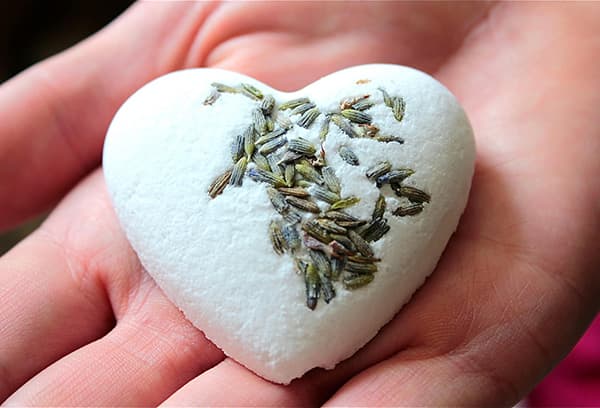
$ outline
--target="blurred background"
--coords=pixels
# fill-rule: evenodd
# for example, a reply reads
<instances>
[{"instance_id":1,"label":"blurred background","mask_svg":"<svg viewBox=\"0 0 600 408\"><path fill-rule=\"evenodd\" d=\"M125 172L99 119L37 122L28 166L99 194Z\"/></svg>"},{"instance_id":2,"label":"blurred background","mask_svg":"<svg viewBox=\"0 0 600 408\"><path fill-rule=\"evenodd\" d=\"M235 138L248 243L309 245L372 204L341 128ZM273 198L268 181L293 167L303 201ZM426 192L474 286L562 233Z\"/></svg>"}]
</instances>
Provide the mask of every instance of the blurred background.
<instances>
[{"instance_id":1,"label":"blurred background","mask_svg":"<svg viewBox=\"0 0 600 408\"><path fill-rule=\"evenodd\" d=\"M128 7L134 1L128 0L110 0L96 1L58 0L50 1L28 0L0 0L0 83L12 77L29 66L74 44L103 27ZM597 317L595 325L577 347L536 389L522 406L577 406L588 405L593 400L593 406L600 406L600 318ZM0 234L0 255L4 253L39 225L45 216L42 215L17 228Z\"/></svg>"}]
</instances>

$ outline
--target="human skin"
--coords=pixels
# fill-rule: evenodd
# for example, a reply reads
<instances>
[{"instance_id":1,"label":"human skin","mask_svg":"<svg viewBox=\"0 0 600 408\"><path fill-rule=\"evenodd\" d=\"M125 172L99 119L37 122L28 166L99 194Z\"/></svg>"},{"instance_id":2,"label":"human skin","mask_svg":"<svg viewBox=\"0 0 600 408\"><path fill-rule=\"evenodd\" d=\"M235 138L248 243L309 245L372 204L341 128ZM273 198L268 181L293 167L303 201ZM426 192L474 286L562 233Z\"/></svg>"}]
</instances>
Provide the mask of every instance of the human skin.
<instances>
[{"instance_id":1,"label":"human skin","mask_svg":"<svg viewBox=\"0 0 600 408\"><path fill-rule=\"evenodd\" d=\"M0 397L8 405L284 405L512 405L528 392L571 348L600 309L600 120L600 75L597 64L600 59L599 3L242 3L139 2L104 30L64 53L36 65L0 86L0 227L7 228L60 202L39 229L0 259ZM270 383L228 358L184 318L146 274L118 226L99 167L104 136L111 118L125 98L152 78L177 69L201 66L225 68L244 73L282 90L295 90L326 74L346 66L377 62L410 65L431 73L458 97L471 119L477 143L477 164L468 206L435 272L409 303L367 346L329 372L318 368L287 386Z\"/></svg>"}]
</instances>

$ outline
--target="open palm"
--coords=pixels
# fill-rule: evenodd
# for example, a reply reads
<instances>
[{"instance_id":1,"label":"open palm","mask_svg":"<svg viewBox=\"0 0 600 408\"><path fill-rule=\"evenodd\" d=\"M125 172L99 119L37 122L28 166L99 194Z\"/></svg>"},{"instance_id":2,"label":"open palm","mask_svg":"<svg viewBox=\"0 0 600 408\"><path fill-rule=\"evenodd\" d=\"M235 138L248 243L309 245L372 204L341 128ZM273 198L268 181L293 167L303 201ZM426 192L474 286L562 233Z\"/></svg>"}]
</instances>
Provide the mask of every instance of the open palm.
<instances>
[{"instance_id":1,"label":"open palm","mask_svg":"<svg viewBox=\"0 0 600 408\"><path fill-rule=\"evenodd\" d=\"M138 3L105 30L65 53L35 66L0 87L0 227L8 227L52 205L74 187L40 228L0 260L0 401L17 405L230 405L491 405L514 403L572 347L600 307L600 159L600 77L596 68L600 55L600 36L594 27L600 16L599 5L532 4L336 3L147 3ZM468 207L434 274L406 307L365 348L330 372L317 368L287 387L270 383L231 360L185 320L144 271L120 230L107 196L99 165L104 134L112 115L127 96L150 79L173 70L195 66L221 67L247 74L283 90L293 90L339 68L373 61L411 65L433 74L456 94L472 120L478 146L478 162Z\"/></svg>"}]
</instances>

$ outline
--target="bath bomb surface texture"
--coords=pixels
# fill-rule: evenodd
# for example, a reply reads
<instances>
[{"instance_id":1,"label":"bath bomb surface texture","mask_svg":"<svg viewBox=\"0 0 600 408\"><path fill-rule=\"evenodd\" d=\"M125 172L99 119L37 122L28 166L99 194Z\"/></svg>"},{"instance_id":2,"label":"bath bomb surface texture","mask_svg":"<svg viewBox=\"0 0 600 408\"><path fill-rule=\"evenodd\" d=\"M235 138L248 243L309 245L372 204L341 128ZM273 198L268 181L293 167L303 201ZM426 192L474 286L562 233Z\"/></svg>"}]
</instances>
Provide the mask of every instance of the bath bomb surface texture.
<instances>
[{"instance_id":1,"label":"bath bomb surface texture","mask_svg":"<svg viewBox=\"0 0 600 408\"><path fill-rule=\"evenodd\" d=\"M343 70L322 78L298 92L284 93L248 77L223 70L194 69L171 73L147 84L127 100L111 122L104 148L104 173L114 207L127 236L149 274L192 323L228 355L267 380L285 384L317 366L330 369L365 345L399 310L434 269L465 208L474 167L475 151L472 131L464 112L448 89L429 76L412 68L390 65L364 65Z\"/></svg>"}]
</instances>

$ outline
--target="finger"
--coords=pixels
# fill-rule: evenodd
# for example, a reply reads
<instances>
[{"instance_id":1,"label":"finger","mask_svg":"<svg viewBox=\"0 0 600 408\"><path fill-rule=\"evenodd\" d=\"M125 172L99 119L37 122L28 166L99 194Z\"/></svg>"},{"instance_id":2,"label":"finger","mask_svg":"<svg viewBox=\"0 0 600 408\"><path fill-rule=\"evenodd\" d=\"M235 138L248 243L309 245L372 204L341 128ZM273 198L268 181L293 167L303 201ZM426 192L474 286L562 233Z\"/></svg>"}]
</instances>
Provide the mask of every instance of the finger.
<instances>
[{"instance_id":1,"label":"finger","mask_svg":"<svg viewBox=\"0 0 600 408\"><path fill-rule=\"evenodd\" d=\"M64 257L63 247L39 232L21 244L0 261L0 332L0 402L4 399L35 373L70 351L98 338L108 331L113 326L113 317L110 305L103 290L85 281L80 268L76 261L69 264Z\"/></svg>"},{"instance_id":2,"label":"finger","mask_svg":"<svg viewBox=\"0 0 600 408\"><path fill-rule=\"evenodd\" d=\"M29 378L49 364L75 349L104 335L115 324L112 307L97 268L101 256L111 256L115 262L122 262L126 267L123 274L131 273L140 266L131 260L133 255L115 228L106 228L102 225L102 233L92 238L99 249L96 258L86 253L82 256L74 251L89 243L92 227L101 227L95 220L98 212L90 206L82 213L82 206L72 199L67 199L41 228L0 259L0 338L0 400L4 399ZM62 225L73 218L69 211L77 211L89 217L76 226L72 225L67 229ZM79 194L93 193L89 187L82 186ZM79 248L73 248L74 241L79 241ZM92 194L92 200L98 196Z\"/></svg>"},{"instance_id":3,"label":"finger","mask_svg":"<svg viewBox=\"0 0 600 408\"><path fill-rule=\"evenodd\" d=\"M103 139L110 120L121 103L136 89L151 79L181 66L187 46L213 5L189 2L171 2L165 3L143 2L135 5L107 28L68 51L34 66L0 86L0 198L0 230L13 225L53 204L73 185L100 162Z\"/></svg>"},{"instance_id":4,"label":"finger","mask_svg":"<svg viewBox=\"0 0 600 408\"><path fill-rule=\"evenodd\" d=\"M73 352L47 368L24 385L5 403L9 406L155 406L196 375L210 368L222 360L223 356L220 350L210 342L182 316L181 312L164 296L151 279L147 278L136 290L136 295L131 299L126 313L113 330L104 337Z\"/></svg>"},{"instance_id":5,"label":"finger","mask_svg":"<svg viewBox=\"0 0 600 408\"><path fill-rule=\"evenodd\" d=\"M331 398L324 405L329 407L340 406L508 406L515 405L521 392L517 392L512 385L490 376L489 373L460 359L448 356L426 359L407 359L400 355L374 366L355 377L346 384Z\"/></svg>"},{"instance_id":6,"label":"finger","mask_svg":"<svg viewBox=\"0 0 600 408\"><path fill-rule=\"evenodd\" d=\"M101 172L82 183L58 207L43 227L43 233L60 243L63 266L69 263L54 276L41 274L41 288L56 279L62 282L72 280L73 284L57 288L61 298L53 299L53 293L45 292L38 297L24 296L21 290L1 306L9 305L0 316L10 322L11 331L0 337L3 362L13 371L19 371L22 378L28 377L64 355L20 388L7 403L18 405L137 405L151 405L163 400L179 386L222 359L222 353L185 320L183 316L162 294L144 271L120 230L106 193ZM103 337L69 354L74 349L105 334L110 325L75 343L68 334L79 329L74 323L94 325L99 316L86 305L93 296L98 297L113 310L117 321L115 328ZM20 260L15 253L13 263L26 263L29 258L44 260L43 253L28 253ZM43 361L29 367L31 349L42 355ZM45 318L38 312L52 303L56 313ZM51 353L44 345L50 340L60 352ZM66 302L63 298L77 299L81 294L81 304L74 301ZM13 312L20 307L25 308L18 316ZM20 339L12 333L23 333ZM26 269L23 274L31 273Z\"/></svg>"}]
</instances>

